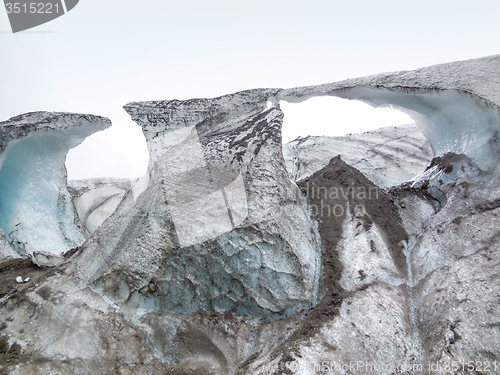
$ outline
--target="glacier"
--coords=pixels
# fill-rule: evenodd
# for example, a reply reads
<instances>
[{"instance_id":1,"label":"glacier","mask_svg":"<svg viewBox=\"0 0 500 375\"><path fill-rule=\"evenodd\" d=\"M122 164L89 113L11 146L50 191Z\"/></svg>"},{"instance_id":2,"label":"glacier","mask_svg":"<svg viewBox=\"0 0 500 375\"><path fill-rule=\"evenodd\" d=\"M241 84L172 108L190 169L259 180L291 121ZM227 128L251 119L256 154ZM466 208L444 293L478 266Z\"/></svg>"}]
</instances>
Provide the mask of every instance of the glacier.
<instances>
[{"instance_id":1,"label":"glacier","mask_svg":"<svg viewBox=\"0 0 500 375\"><path fill-rule=\"evenodd\" d=\"M353 373L446 375L451 362L462 363L477 372L499 373L500 361L500 253L499 248L500 198L497 137L500 115L500 55L401 72L386 73L329 84L287 89L254 89L215 98L128 103L124 108L142 129L151 155L147 174L136 181L104 180L66 182L60 162L42 165L58 165L57 173L33 171L39 186L51 181L55 190L68 192L72 218L84 242L52 259L48 242L26 242L39 249L28 259L8 259L0 263L0 371L11 374L236 374L282 374ZM326 95L364 101L375 106L395 106L411 114L417 124L342 137L306 137L281 145L282 101L297 102ZM21 248L12 239L26 240L8 228L10 220L31 231L31 221L2 210L1 255ZM20 202L6 189L24 178L24 170L12 168L20 154L1 151L13 179L0 179L1 204ZM32 203L32 209L59 215L57 201L48 199ZM89 132L107 122L94 118L84 125ZM64 160L57 148L53 158Z\"/></svg>"},{"instance_id":2,"label":"glacier","mask_svg":"<svg viewBox=\"0 0 500 375\"><path fill-rule=\"evenodd\" d=\"M498 148L499 113L498 104L500 96L500 89L498 83L498 55L485 58L445 64L419 69L409 72L398 72L353 79L336 83L281 90L276 99L297 103L316 96L335 96L346 99L356 99L376 107L389 106L405 112L412 118L431 144L434 154L438 156L451 152L468 155L482 170L491 171L497 168Z\"/></svg>"},{"instance_id":3,"label":"glacier","mask_svg":"<svg viewBox=\"0 0 500 375\"><path fill-rule=\"evenodd\" d=\"M101 224L114 212L126 193L134 186L137 180L133 179L107 178L95 178L83 180L68 180L68 190L71 196L77 212L80 221L83 227L85 236L90 237Z\"/></svg>"},{"instance_id":4,"label":"glacier","mask_svg":"<svg viewBox=\"0 0 500 375\"><path fill-rule=\"evenodd\" d=\"M109 120L96 116L64 113L34 112L15 117L0 123L0 224L9 242L17 254L24 256L39 251L60 254L82 244L85 239L80 225L75 214L72 200L66 188L66 170L64 165L67 152L79 144L89 135L99 130L103 130L111 125Z\"/></svg>"}]
</instances>

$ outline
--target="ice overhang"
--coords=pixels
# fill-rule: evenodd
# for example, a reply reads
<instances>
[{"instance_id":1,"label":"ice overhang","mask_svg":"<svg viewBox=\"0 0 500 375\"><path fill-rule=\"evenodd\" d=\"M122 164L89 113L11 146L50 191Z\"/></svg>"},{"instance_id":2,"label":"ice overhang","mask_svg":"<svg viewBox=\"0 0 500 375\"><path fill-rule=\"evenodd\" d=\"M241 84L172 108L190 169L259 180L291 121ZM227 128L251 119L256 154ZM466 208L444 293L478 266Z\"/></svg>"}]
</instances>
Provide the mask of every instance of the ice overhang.
<instances>
[{"instance_id":1,"label":"ice overhang","mask_svg":"<svg viewBox=\"0 0 500 375\"><path fill-rule=\"evenodd\" d=\"M21 255L32 254L35 250L59 254L82 244L85 239L70 196L67 190L65 162L67 152L78 145L88 136L97 131L103 130L112 124L108 119L98 116L64 113L35 112L17 116L0 123L0 225L13 248Z\"/></svg>"},{"instance_id":2,"label":"ice overhang","mask_svg":"<svg viewBox=\"0 0 500 375\"><path fill-rule=\"evenodd\" d=\"M499 132L500 128L500 55L480 59L439 65L408 72L390 73L348 80L330 84L311 86L281 90L276 99L294 103L301 102L313 97L324 96L334 96L347 99L359 100L375 107L393 107L410 115L430 142L436 157L450 152L468 155L480 169L491 172L496 170L500 154Z\"/></svg>"}]
</instances>

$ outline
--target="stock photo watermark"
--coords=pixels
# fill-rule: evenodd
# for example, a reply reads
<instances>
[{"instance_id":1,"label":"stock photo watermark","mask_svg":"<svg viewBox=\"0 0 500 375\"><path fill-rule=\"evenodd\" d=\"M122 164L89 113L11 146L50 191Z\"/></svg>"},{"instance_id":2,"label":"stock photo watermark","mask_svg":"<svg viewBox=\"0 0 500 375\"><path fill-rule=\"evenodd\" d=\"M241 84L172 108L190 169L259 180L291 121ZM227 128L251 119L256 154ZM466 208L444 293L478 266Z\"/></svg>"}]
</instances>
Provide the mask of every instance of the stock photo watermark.
<instances>
[{"instance_id":1,"label":"stock photo watermark","mask_svg":"<svg viewBox=\"0 0 500 375\"><path fill-rule=\"evenodd\" d=\"M74 8L78 4L79 0L70 0L28 1L16 1L4 0L5 8L8 16L12 31L14 33L30 29L51 21L65 14Z\"/></svg>"},{"instance_id":2,"label":"stock photo watermark","mask_svg":"<svg viewBox=\"0 0 500 375\"><path fill-rule=\"evenodd\" d=\"M354 201L363 202L379 199L380 191L378 187L371 187L367 188L363 186L333 187L328 187L312 185L308 182L305 186L300 186L300 192L305 196L308 201L309 210L312 217L343 217L346 213L348 206L346 202L350 200ZM363 216L367 213L366 208L364 203L357 203L352 206L355 216Z\"/></svg>"},{"instance_id":3,"label":"stock photo watermark","mask_svg":"<svg viewBox=\"0 0 500 375\"><path fill-rule=\"evenodd\" d=\"M500 363L493 361L446 361L422 363L415 362L401 363L397 364L391 363L368 361L359 361L340 362L330 361L323 361L319 363L304 363L292 362L288 367L295 372L313 372L319 374L333 374L341 373L358 374L399 373L405 372L434 374L447 375L455 374L460 371L476 372L486 374L497 374L500 367Z\"/></svg>"}]
</instances>

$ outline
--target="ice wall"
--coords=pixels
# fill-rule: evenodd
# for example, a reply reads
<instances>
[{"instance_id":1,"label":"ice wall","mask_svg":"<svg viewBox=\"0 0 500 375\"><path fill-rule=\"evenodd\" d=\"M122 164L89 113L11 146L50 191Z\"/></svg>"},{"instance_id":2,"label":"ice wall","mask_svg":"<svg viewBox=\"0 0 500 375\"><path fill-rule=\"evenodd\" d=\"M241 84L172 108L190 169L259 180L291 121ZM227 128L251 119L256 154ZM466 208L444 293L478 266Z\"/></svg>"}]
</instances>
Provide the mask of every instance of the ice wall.
<instances>
[{"instance_id":1,"label":"ice wall","mask_svg":"<svg viewBox=\"0 0 500 375\"><path fill-rule=\"evenodd\" d=\"M123 316L134 317L149 313L191 313L201 309L213 312L233 311L269 320L286 317L316 304L321 266L319 237L297 185L290 179L282 153L281 127L283 114L276 106L267 107L267 101L276 94L276 90L256 89L212 99L136 103L126 104L125 109L143 129L150 152L148 179L142 192L128 192L117 209L83 245L82 251L74 263L76 277L81 287L86 286L113 302Z\"/></svg>"},{"instance_id":2,"label":"ice wall","mask_svg":"<svg viewBox=\"0 0 500 375\"><path fill-rule=\"evenodd\" d=\"M18 116L0 123L0 197L0 226L5 233L7 239L18 254L23 256L39 251L59 254L82 244L85 238L72 201L66 186L65 158L68 151L79 144L89 135L110 126L110 121L102 117L63 113L35 112Z\"/></svg>"}]
</instances>

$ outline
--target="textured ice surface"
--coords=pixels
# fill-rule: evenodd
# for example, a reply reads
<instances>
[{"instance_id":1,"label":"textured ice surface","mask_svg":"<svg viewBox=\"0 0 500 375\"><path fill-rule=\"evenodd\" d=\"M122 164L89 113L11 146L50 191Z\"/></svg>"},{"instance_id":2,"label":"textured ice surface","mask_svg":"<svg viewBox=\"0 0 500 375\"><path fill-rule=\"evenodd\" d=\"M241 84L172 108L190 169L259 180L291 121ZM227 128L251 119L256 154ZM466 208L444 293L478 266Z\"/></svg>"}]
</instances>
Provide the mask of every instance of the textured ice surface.
<instances>
[{"instance_id":1,"label":"textured ice surface","mask_svg":"<svg viewBox=\"0 0 500 375\"><path fill-rule=\"evenodd\" d=\"M150 156L150 163L155 162L157 158L166 153L169 148L179 143L188 137L191 132L191 127L196 125L201 132L219 123L233 124L235 125L265 110L273 100L279 89L263 89L261 90L249 90L212 99L202 99L138 102L126 104L125 108L135 122L143 128Z\"/></svg>"},{"instance_id":2,"label":"textured ice surface","mask_svg":"<svg viewBox=\"0 0 500 375\"><path fill-rule=\"evenodd\" d=\"M347 210L345 221L342 228L342 237L337 246L337 250L339 253L339 258L343 265L343 270L340 282L341 286L347 291L354 291L360 289L365 286L377 282L395 286L402 285L405 281L391 257L390 250L385 238L385 234L374 224L367 230L360 230L363 226L363 221L353 217Z\"/></svg>"},{"instance_id":3,"label":"textured ice surface","mask_svg":"<svg viewBox=\"0 0 500 375\"><path fill-rule=\"evenodd\" d=\"M143 128L151 153L147 187L142 193L129 192L116 211L83 246L83 252L76 264L76 274L82 285L88 285L114 302L125 315L153 312L189 313L202 309L219 312L230 310L269 319L284 317L315 304L320 273L320 253L317 235L297 186L290 180L282 154L281 133L282 112L276 107L266 108L267 100L274 94L274 90L252 90L219 98L187 101L133 103L124 107ZM161 150L156 148L159 141L162 145Z\"/></svg>"},{"instance_id":4,"label":"textured ice surface","mask_svg":"<svg viewBox=\"0 0 500 375\"><path fill-rule=\"evenodd\" d=\"M97 179L77 180L68 180L68 189L72 197L79 217L87 237L91 235L116 209L126 192L131 190L137 180L110 178L95 178Z\"/></svg>"},{"instance_id":5,"label":"textured ice surface","mask_svg":"<svg viewBox=\"0 0 500 375\"><path fill-rule=\"evenodd\" d=\"M1 227L0 228L0 261L9 258L17 258L21 256L15 251L7 240L3 231Z\"/></svg>"},{"instance_id":6,"label":"textured ice surface","mask_svg":"<svg viewBox=\"0 0 500 375\"><path fill-rule=\"evenodd\" d=\"M301 138L288 143L283 146L283 152L289 172L296 181L302 180L328 164L331 158L340 155L346 163L358 169L373 182L380 187L385 188L400 184L409 180L426 169L434 155L428 141L415 125L407 125L395 127L388 127L364 133L337 137L322 137L318 136Z\"/></svg>"},{"instance_id":7,"label":"textured ice surface","mask_svg":"<svg viewBox=\"0 0 500 375\"><path fill-rule=\"evenodd\" d=\"M0 198L0 224L13 248L21 255L32 254L35 250L58 254L82 244L85 238L74 209L73 203L66 187L66 179L65 158L68 151L79 144L89 135L110 126L109 120L98 116L61 113L35 112L18 116L0 123Z\"/></svg>"}]
</instances>

